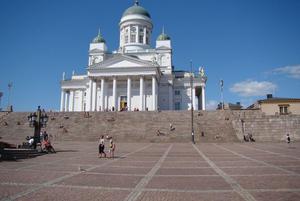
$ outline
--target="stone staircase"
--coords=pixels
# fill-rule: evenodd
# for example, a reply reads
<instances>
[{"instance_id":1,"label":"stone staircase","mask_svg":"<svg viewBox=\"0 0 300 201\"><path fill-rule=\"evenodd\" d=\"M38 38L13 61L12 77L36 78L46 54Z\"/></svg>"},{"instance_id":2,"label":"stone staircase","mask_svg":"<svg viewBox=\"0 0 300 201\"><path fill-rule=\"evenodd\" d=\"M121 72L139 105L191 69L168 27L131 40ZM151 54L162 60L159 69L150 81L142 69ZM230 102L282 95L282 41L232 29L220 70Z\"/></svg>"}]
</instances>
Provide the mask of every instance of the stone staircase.
<instances>
[{"instance_id":1,"label":"stone staircase","mask_svg":"<svg viewBox=\"0 0 300 201\"><path fill-rule=\"evenodd\" d=\"M48 112L49 120L46 130L52 136L53 140L60 141L97 141L101 135L105 135L114 136L118 142L191 142L191 111L171 111L151 112L147 112L90 112L89 117L85 117L84 112ZM283 140L286 131L290 132L292 139L296 140L300 139L300 116L286 115L288 116L265 116L259 111L241 111L194 111L194 120L195 142L234 142L243 141L243 130L241 120L245 122L244 133L251 132L257 141L278 141ZM2 118L3 119L0 123L0 136L5 140L18 142L20 143L24 141L25 137L33 134L33 128L30 128L27 119L29 112L12 112ZM176 130L170 131L170 122ZM157 129L163 134L157 136ZM201 133L205 134L202 137Z\"/></svg>"}]
</instances>

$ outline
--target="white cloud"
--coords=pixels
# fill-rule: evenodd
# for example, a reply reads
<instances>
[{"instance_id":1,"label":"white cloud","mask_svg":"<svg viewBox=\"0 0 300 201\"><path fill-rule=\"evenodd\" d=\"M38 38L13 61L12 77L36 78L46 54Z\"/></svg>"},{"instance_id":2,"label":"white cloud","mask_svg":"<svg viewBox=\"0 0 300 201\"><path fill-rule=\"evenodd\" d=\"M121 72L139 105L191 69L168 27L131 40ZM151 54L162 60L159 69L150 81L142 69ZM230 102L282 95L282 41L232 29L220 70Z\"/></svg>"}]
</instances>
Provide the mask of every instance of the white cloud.
<instances>
[{"instance_id":1,"label":"white cloud","mask_svg":"<svg viewBox=\"0 0 300 201\"><path fill-rule=\"evenodd\" d=\"M273 70L274 73L277 74L284 74L288 75L288 76L293 78L300 79L300 65L293 65L295 66L290 66L280 67Z\"/></svg>"},{"instance_id":2,"label":"white cloud","mask_svg":"<svg viewBox=\"0 0 300 201\"><path fill-rule=\"evenodd\" d=\"M277 87L276 85L270 82L266 81L259 82L257 81L251 80L247 80L237 83L235 83L230 89L231 92L236 93L240 96L244 97L259 96L263 96L269 93L274 93L274 91Z\"/></svg>"},{"instance_id":3,"label":"white cloud","mask_svg":"<svg viewBox=\"0 0 300 201\"><path fill-rule=\"evenodd\" d=\"M206 105L206 109L209 110L216 110L217 106L219 102L218 102L214 100L209 100Z\"/></svg>"}]
</instances>

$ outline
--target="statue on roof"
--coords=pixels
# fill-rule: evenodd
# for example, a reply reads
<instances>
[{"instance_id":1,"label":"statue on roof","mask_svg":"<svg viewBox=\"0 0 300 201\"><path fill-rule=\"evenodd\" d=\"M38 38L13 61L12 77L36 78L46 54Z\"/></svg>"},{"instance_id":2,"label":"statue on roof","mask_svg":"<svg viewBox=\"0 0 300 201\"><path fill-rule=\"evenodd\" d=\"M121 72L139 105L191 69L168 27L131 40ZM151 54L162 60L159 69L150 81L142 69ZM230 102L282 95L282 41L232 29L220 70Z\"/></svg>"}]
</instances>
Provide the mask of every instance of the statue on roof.
<instances>
[{"instance_id":1,"label":"statue on roof","mask_svg":"<svg viewBox=\"0 0 300 201\"><path fill-rule=\"evenodd\" d=\"M199 73L201 77L204 77L205 75L204 68L202 67L199 68Z\"/></svg>"}]
</instances>

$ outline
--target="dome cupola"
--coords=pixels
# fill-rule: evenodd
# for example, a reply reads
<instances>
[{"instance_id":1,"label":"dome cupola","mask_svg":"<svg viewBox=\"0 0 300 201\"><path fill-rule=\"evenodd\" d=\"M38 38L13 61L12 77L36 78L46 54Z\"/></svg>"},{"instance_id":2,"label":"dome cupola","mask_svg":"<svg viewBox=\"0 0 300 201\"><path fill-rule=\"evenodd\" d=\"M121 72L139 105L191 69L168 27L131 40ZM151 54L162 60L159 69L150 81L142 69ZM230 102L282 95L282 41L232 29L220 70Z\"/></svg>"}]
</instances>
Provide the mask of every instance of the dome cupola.
<instances>
[{"instance_id":1,"label":"dome cupola","mask_svg":"<svg viewBox=\"0 0 300 201\"><path fill-rule=\"evenodd\" d=\"M103 38L101 34L100 30L99 28L98 35L93 39L92 43L105 43L105 39Z\"/></svg>"},{"instance_id":2,"label":"dome cupola","mask_svg":"<svg viewBox=\"0 0 300 201\"><path fill-rule=\"evenodd\" d=\"M120 28L120 49L122 52L135 51L140 50L149 49L151 44L150 40L153 26L150 14L147 10L139 5L139 1L135 0L134 5L125 10L122 16L119 24Z\"/></svg>"},{"instance_id":3,"label":"dome cupola","mask_svg":"<svg viewBox=\"0 0 300 201\"><path fill-rule=\"evenodd\" d=\"M125 11L122 16L123 17L129 15L143 15L149 18L151 18L151 17L148 11L142 7L140 5L139 7L139 2L136 0L134 5L125 10Z\"/></svg>"},{"instance_id":4,"label":"dome cupola","mask_svg":"<svg viewBox=\"0 0 300 201\"><path fill-rule=\"evenodd\" d=\"M157 37L157 41L171 40L171 39L166 33L165 35L164 28L163 26L162 33Z\"/></svg>"}]
</instances>

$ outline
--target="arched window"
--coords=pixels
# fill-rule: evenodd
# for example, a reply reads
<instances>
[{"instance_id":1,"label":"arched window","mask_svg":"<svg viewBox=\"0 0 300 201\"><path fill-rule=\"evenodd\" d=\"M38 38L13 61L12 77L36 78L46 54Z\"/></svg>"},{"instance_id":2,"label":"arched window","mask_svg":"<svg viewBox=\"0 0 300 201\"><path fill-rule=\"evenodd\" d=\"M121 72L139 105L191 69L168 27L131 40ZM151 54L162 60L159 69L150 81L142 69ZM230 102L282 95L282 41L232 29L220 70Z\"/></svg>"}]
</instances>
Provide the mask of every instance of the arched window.
<instances>
[{"instance_id":1,"label":"arched window","mask_svg":"<svg viewBox=\"0 0 300 201\"><path fill-rule=\"evenodd\" d=\"M130 40L131 43L135 43L136 41L136 27L131 27Z\"/></svg>"},{"instance_id":2,"label":"arched window","mask_svg":"<svg viewBox=\"0 0 300 201\"><path fill-rule=\"evenodd\" d=\"M128 40L128 32L129 32L127 28L125 31L125 43L126 45L129 41Z\"/></svg>"},{"instance_id":3,"label":"arched window","mask_svg":"<svg viewBox=\"0 0 300 201\"><path fill-rule=\"evenodd\" d=\"M142 43L143 43L144 33L144 32L143 28L140 28L139 31L139 41L137 42Z\"/></svg>"}]
</instances>

